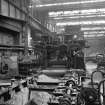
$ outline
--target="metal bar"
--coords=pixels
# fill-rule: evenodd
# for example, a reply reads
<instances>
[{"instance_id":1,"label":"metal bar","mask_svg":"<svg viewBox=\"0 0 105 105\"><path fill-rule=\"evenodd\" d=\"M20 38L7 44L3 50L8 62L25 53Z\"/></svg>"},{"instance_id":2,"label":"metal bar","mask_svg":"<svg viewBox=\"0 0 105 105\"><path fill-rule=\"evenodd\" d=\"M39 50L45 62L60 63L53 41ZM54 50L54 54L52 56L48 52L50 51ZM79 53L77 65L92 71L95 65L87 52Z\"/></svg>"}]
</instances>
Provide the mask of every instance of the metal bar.
<instances>
[{"instance_id":1,"label":"metal bar","mask_svg":"<svg viewBox=\"0 0 105 105\"><path fill-rule=\"evenodd\" d=\"M105 105L105 80L103 83L103 95L104 93L103 98L103 105Z\"/></svg>"}]
</instances>

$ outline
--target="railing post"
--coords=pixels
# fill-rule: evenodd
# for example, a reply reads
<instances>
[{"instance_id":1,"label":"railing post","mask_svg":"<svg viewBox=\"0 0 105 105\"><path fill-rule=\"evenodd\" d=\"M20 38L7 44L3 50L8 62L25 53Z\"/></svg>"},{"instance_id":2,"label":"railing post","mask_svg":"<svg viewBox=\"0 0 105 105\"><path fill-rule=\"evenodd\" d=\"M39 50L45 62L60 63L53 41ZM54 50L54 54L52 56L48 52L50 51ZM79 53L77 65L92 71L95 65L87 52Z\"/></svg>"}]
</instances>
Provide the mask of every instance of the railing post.
<instances>
[{"instance_id":1,"label":"railing post","mask_svg":"<svg viewBox=\"0 0 105 105\"><path fill-rule=\"evenodd\" d=\"M103 86L103 105L105 105L105 81L104 79Z\"/></svg>"}]
</instances>

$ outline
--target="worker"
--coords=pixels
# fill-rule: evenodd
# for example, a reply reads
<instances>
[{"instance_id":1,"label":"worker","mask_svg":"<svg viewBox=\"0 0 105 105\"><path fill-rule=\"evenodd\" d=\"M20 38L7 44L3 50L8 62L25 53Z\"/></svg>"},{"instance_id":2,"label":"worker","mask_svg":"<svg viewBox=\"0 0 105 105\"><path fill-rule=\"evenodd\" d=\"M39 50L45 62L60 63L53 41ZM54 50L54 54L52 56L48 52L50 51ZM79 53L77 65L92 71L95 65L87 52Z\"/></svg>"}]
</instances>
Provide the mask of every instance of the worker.
<instances>
[{"instance_id":1,"label":"worker","mask_svg":"<svg viewBox=\"0 0 105 105\"><path fill-rule=\"evenodd\" d=\"M81 69L85 70L84 55L84 54L81 48L80 50L76 51L75 54L76 60L75 58L76 62L75 60L76 65L75 68L77 69Z\"/></svg>"}]
</instances>

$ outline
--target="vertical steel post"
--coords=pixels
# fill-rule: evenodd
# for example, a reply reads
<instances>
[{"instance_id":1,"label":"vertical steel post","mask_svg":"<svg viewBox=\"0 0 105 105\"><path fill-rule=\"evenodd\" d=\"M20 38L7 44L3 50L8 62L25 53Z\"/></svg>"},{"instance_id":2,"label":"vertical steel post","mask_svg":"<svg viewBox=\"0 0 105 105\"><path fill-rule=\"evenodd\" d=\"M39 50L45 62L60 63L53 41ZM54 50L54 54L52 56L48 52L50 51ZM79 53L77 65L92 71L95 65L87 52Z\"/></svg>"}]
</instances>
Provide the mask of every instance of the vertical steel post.
<instances>
[{"instance_id":1,"label":"vertical steel post","mask_svg":"<svg viewBox=\"0 0 105 105\"><path fill-rule=\"evenodd\" d=\"M26 27L25 31L26 29L25 36L25 55L28 55L28 31L30 18L29 17L29 6L30 0L27 0L26 5L26 25L25 29Z\"/></svg>"},{"instance_id":2,"label":"vertical steel post","mask_svg":"<svg viewBox=\"0 0 105 105\"><path fill-rule=\"evenodd\" d=\"M1 2L3 1L0 0L0 15L1 13L1 8L2 10L1 5L2 5Z\"/></svg>"},{"instance_id":3,"label":"vertical steel post","mask_svg":"<svg viewBox=\"0 0 105 105\"><path fill-rule=\"evenodd\" d=\"M105 80L103 83L103 105L105 105Z\"/></svg>"}]
</instances>

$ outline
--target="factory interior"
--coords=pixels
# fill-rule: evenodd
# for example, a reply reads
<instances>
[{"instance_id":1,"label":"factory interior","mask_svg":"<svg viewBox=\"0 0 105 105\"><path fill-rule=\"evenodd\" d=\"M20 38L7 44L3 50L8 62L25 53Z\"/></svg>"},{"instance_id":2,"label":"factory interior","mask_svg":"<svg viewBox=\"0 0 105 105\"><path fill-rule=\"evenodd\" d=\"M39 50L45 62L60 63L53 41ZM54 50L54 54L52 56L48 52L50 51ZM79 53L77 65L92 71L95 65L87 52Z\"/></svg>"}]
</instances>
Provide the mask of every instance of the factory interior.
<instances>
[{"instance_id":1,"label":"factory interior","mask_svg":"<svg viewBox=\"0 0 105 105\"><path fill-rule=\"evenodd\" d=\"M0 105L105 105L105 0L0 0Z\"/></svg>"}]
</instances>

